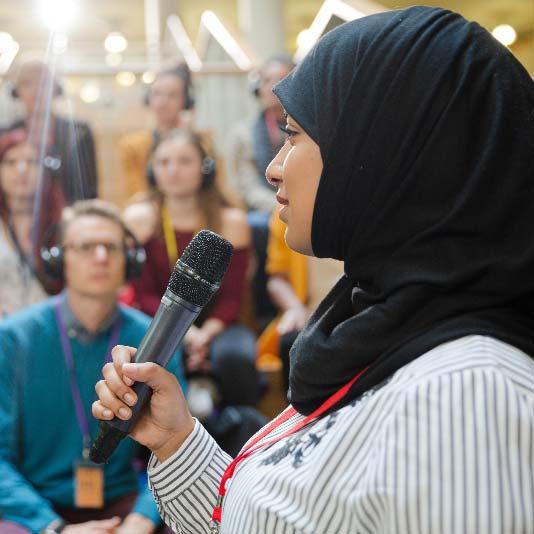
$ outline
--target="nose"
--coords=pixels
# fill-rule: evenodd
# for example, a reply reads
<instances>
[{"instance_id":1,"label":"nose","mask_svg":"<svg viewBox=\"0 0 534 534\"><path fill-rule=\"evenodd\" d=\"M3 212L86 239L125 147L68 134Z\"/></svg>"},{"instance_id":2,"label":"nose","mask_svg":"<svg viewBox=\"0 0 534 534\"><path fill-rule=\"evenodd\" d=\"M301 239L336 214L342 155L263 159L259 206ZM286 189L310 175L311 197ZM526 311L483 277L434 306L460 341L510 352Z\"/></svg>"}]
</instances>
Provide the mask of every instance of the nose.
<instances>
[{"instance_id":1,"label":"nose","mask_svg":"<svg viewBox=\"0 0 534 534\"><path fill-rule=\"evenodd\" d=\"M278 188L283 180L283 165L287 154L289 150L289 143L286 142L280 150L269 164L266 170L266 178L270 185Z\"/></svg>"},{"instance_id":2,"label":"nose","mask_svg":"<svg viewBox=\"0 0 534 534\"><path fill-rule=\"evenodd\" d=\"M108 258L109 254L107 249L105 245L101 244L97 244L95 248L95 258L99 261L106 261Z\"/></svg>"},{"instance_id":3,"label":"nose","mask_svg":"<svg viewBox=\"0 0 534 534\"><path fill-rule=\"evenodd\" d=\"M27 171L28 167L29 166L27 162L23 160L19 160L21 161L18 161L16 167L17 171L19 174L23 174Z\"/></svg>"}]
</instances>

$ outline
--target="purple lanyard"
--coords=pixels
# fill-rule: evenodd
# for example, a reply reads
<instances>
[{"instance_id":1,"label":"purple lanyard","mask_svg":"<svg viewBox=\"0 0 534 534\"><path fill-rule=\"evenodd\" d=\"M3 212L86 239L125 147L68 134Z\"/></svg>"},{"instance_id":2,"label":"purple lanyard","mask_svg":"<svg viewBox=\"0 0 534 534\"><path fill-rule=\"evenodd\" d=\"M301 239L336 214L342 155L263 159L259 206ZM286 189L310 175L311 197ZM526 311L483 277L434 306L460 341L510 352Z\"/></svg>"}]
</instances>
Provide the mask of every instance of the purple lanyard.
<instances>
[{"instance_id":1,"label":"purple lanyard","mask_svg":"<svg viewBox=\"0 0 534 534\"><path fill-rule=\"evenodd\" d=\"M71 345L63 318L61 307L62 303L62 299L58 298L54 306L55 314L65 361L69 374L69 378L72 396L79 425L83 438L83 457L88 456L90 441L90 436L89 423L82 403L80 390L76 378L74 366L74 360ZM114 323L108 347L104 356L104 363L111 362L111 351L118 342L120 334L121 324L121 318L120 315Z\"/></svg>"}]
</instances>

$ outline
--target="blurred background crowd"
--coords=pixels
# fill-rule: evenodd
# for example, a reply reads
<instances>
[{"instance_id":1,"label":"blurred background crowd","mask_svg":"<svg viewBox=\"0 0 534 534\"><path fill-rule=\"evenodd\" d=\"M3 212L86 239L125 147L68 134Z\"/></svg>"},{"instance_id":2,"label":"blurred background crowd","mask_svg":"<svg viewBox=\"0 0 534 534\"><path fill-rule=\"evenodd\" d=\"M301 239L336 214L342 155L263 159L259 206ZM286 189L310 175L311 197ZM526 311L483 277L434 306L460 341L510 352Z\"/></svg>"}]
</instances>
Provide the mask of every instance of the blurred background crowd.
<instances>
[{"instance_id":1,"label":"blurred background crowd","mask_svg":"<svg viewBox=\"0 0 534 534\"><path fill-rule=\"evenodd\" d=\"M53 1L24 0L0 5L0 327L0 358L4 367L25 355L24 336L31 336L29 309L44 317L44 304L62 302L74 327L67 331L72 344L87 348L102 334L105 344L94 348L100 368L118 309L126 310L121 329L131 319L136 334L124 343L137 344L159 304L175 262L196 232L209 227L233 243L234 255L220 291L186 335L175 367L193 412L229 452L235 454L247 438L285 405L290 347L312 311L344 271L341 262L306 258L286 248L283 224L277 217L275 192L264 178L266 168L286 139L284 112L271 92L273 85L289 73L319 37L343 21L412 3L403 1L370 2L365 0L235 0L216 1L131 0ZM534 73L534 11L531 0L475 0L426 3L455 10L485 26ZM21 475L31 490L52 503L54 512L32 523L31 511L20 520L0 495L0 515L36 533L76 504L46 492L48 482L21 455L33 455L29 446L5 441L0 444L0 473L10 478ZM16 432L18 400L8 395L0 408L0 423L7 432ZM85 303L111 294L115 304L91 321ZM16 380L8 373L4 379L8 390ZM115 269L122 274L115 279L106 276Z\"/></svg>"}]
</instances>

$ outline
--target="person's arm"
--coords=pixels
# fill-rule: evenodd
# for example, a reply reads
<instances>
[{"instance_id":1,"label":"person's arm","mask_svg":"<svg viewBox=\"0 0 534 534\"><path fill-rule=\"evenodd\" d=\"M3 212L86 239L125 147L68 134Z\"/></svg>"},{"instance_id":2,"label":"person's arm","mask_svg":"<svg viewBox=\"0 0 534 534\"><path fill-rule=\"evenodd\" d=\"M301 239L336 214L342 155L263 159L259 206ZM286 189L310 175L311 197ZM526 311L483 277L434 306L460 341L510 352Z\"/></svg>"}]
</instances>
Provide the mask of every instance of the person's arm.
<instances>
[{"instance_id":1,"label":"person's arm","mask_svg":"<svg viewBox=\"0 0 534 534\"><path fill-rule=\"evenodd\" d=\"M218 445L200 423L196 421L194 429L179 449L162 463L153 454L148 467L149 481L162 518L166 524L178 533L209 534L209 523L212 511L216 503L218 491L218 483L231 459Z\"/></svg>"},{"instance_id":2,"label":"person's arm","mask_svg":"<svg viewBox=\"0 0 534 534\"><path fill-rule=\"evenodd\" d=\"M104 379L96 384L98 399L93 405L93 415L99 419L110 420L115 415L121 419L128 419L131 415L129 406L121 400L127 392L135 397L135 393L130 387L135 381L144 382L152 389L149 408L145 410L130 434L132 438L154 451L148 469L150 482L156 502L163 518L176 532L209 534L208 525L212 509L215 504L218 484L222 473L231 460L218 446L201 425L192 418L176 377L164 368L153 363L129 364L136 350L118 345L112 350L113 363L105 365L103 369ZM120 408L126 408L128 415L119 414Z\"/></svg>"},{"instance_id":3,"label":"person's arm","mask_svg":"<svg viewBox=\"0 0 534 534\"><path fill-rule=\"evenodd\" d=\"M396 534L410 534L416 532L453 532L457 534L475 534L481 532L534 532L534 479L532 451L534 419L532 390L522 390L495 369L481 367L452 373L421 381L400 394L391 413L384 421L384 430L377 447L369 452L368 470L364 477L368 482L366 499L360 499L360 517L368 519L364 525L366 531Z\"/></svg>"},{"instance_id":4,"label":"person's arm","mask_svg":"<svg viewBox=\"0 0 534 534\"><path fill-rule=\"evenodd\" d=\"M18 415L21 400L18 391L20 386L19 381L19 367L22 363L22 355L18 354L11 334L5 329L0 329L0 389L1 393L0 398L0 510L3 519L14 522L32 532L37 532L59 517L54 511L50 503L46 499L42 498L29 482L16 468L17 460L19 454L18 445L19 428Z\"/></svg>"},{"instance_id":5,"label":"person's arm","mask_svg":"<svg viewBox=\"0 0 534 534\"><path fill-rule=\"evenodd\" d=\"M268 294L275 305L282 314L277 325L277 330L281 336L291 331L301 331L309 317L310 313L306 306L299 300L287 278L282 275L273 275L268 278L267 286Z\"/></svg>"}]
</instances>

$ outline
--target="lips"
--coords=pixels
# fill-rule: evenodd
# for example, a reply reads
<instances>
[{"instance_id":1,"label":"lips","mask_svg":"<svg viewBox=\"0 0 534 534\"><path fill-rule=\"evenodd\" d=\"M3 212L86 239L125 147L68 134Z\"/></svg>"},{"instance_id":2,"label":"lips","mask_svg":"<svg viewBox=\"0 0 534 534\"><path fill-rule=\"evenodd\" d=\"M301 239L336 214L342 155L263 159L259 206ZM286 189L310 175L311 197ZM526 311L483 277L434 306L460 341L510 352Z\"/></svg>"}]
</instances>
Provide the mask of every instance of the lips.
<instances>
[{"instance_id":1,"label":"lips","mask_svg":"<svg viewBox=\"0 0 534 534\"><path fill-rule=\"evenodd\" d=\"M277 202L282 205L284 205L284 206L289 204L289 201L283 197L282 197L278 194L277 193L276 198Z\"/></svg>"}]
</instances>

